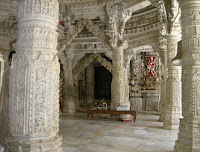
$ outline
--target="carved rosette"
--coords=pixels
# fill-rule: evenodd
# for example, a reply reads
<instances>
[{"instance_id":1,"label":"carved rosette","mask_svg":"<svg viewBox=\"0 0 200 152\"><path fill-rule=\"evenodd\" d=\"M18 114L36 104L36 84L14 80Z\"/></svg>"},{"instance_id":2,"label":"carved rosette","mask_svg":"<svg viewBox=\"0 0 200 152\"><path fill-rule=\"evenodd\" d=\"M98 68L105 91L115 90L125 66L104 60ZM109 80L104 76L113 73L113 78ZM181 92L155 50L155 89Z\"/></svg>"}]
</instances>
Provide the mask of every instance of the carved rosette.
<instances>
[{"instance_id":1,"label":"carved rosette","mask_svg":"<svg viewBox=\"0 0 200 152\"><path fill-rule=\"evenodd\" d=\"M62 152L61 143L61 137L58 135L59 127L59 71L60 73L56 47L57 47L57 37L58 9L58 0L22 0L19 2L18 15L18 27L17 52L14 56L11 68L9 100L9 127L10 135L7 139L8 149L10 151L46 151L53 152L55 151Z\"/></svg>"},{"instance_id":2,"label":"carved rosette","mask_svg":"<svg viewBox=\"0 0 200 152\"><path fill-rule=\"evenodd\" d=\"M175 144L175 152L183 152L200 151L200 129L199 131L200 125L200 112L199 114L200 108L200 51L199 53L200 47L200 9L200 1L196 0L180 0L181 10L182 8L182 18L183 50L183 73L182 77L183 81L182 86L183 95L182 100L182 107L183 119L181 119L179 129L178 139Z\"/></svg>"},{"instance_id":3,"label":"carved rosette","mask_svg":"<svg viewBox=\"0 0 200 152\"><path fill-rule=\"evenodd\" d=\"M168 77L166 83L166 91L167 97L166 95L165 112L165 119L163 124L165 129L177 129L179 124L179 119L180 119L182 114L181 111L181 75L182 69L180 66L176 66L172 65L172 59L175 58L175 57L177 53L177 44L180 39L180 36L178 35L170 35L168 38L167 54L168 64L167 63L168 71Z\"/></svg>"}]
</instances>

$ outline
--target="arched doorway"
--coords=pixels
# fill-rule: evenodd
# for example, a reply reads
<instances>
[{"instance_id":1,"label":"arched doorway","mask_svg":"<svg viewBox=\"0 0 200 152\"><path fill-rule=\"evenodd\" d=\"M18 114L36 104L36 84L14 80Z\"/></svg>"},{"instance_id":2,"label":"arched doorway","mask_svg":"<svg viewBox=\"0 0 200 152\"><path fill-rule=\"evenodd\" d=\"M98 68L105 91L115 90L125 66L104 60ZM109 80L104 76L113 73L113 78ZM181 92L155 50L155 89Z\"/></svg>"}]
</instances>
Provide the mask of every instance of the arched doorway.
<instances>
[{"instance_id":1,"label":"arched doorway","mask_svg":"<svg viewBox=\"0 0 200 152\"><path fill-rule=\"evenodd\" d=\"M111 100L111 88L112 74L106 69L102 66L97 64L94 67L94 72L95 80L94 78L95 83L94 87L96 88L94 90L95 94L95 99L102 99Z\"/></svg>"},{"instance_id":2,"label":"arched doorway","mask_svg":"<svg viewBox=\"0 0 200 152\"><path fill-rule=\"evenodd\" d=\"M100 100L105 99L108 105L110 104L111 96L111 85L112 77L111 70L112 68L111 61L106 58L103 54L86 54L80 61L73 70L73 74L76 79L76 90L80 90L76 93L76 109L82 111L92 106L96 103L100 102Z\"/></svg>"}]
</instances>

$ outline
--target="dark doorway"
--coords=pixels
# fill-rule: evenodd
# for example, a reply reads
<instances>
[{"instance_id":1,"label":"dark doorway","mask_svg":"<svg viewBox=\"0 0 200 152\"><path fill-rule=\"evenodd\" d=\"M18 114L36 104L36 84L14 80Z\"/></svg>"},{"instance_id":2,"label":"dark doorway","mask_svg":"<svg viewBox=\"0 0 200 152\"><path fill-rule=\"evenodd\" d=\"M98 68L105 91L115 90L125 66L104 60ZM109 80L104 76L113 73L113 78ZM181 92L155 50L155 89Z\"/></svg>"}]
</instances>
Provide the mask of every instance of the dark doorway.
<instances>
[{"instance_id":1,"label":"dark doorway","mask_svg":"<svg viewBox=\"0 0 200 152\"><path fill-rule=\"evenodd\" d=\"M95 66L95 99L111 99L111 88L112 74L106 69L102 66Z\"/></svg>"}]
</instances>

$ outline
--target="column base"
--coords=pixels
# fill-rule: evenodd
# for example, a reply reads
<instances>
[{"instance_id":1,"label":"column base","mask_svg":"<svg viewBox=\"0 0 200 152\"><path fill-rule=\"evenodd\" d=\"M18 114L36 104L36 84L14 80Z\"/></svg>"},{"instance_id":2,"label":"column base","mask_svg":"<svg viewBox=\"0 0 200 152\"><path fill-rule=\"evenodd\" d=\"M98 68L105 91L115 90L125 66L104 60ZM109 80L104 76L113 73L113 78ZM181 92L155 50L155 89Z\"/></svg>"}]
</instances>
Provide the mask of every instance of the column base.
<instances>
[{"instance_id":1,"label":"column base","mask_svg":"<svg viewBox=\"0 0 200 152\"><path fill-rule=\"evenodd\" d=\"M76 108L75 101L73 100L69 100L65 102L64 101L64 106L62 112L65 113L75 113L76 112Z\"/></svg>"},{"instance_id":2,"label":"column base","mask_svg":"<svg viewBox=\"0 0 200 152\"><path fill-rule=\"evenodd\" d=\"M161 111L159 114L159 121L164 122L165 118L164 111Z\"/></svg>"},{"instance_id":3,"label":"column base","mask_svg":"<svg viewBox=\"0 0 200 152\"><path fill-rule=\"evenodd\" d=\"M57 135L54 136L50 138L27 138L15 137L11 136L7 137L6 141L7 147L8 145L7 150L10 152L45 152L62 152L62 137L57 134Z\"/></svg>"},{"instance_id":4,"label":"column base","mask_svg":"<svg viewBox=\"0 0 200 152\"><path fill-rule=\"evenodd\" d=\"M178 130L179 126L180 125L164 125L164 127L163 125L164 129L171 130Z\"/></svg>"},{"instance_id":5,"label":"column base","mask_svg":"<svg viewBox=\"0 0 200 152\"><path fill-rule=\"evenodd\" d=\"M115 110L117 105L116 102L111 102L110 104L110 108L111 110Z\"/></svg>"},{"instance_id":6,"label":"column base","mask_svg":"<svg viewBox=\"0 0 200 152\"><path fill-rule=\"evenodd\" d=\"M177 139L176 141L176 145L174 147L174 152L196 152L200 151L200 150L199 146L193 147L191 147L191 146L180 143Z\"/></svg>"},{"instance_id":7,"label":"column base","mask_svg":"<svg viewBox=\"0 0 200 152\"><path fill-rule=\"evenodd\" d=\"M199 134L200 136L200 129L199 131L200 125L200 121L196 120L198 121L187 120L183 118L183 119L180 120L180 125L179 129L178 140L176 140L174 148L175 148L174 152L199 152L200 150L200 139Z\"/></svg>"},{"instance_id":8,"label":"column base","mask_svg":"<svg viewBox=\"0 0 200 152\"><path fill-rule=\"evenodd\" d=\"M163 123L163 125L164 129L173 130L173 129L177 129L179 128L179 124L181 116L181 112L169 111L168 110L165 114L165 118L163 119L165 119Z\"/></svg>"}]
</instances>

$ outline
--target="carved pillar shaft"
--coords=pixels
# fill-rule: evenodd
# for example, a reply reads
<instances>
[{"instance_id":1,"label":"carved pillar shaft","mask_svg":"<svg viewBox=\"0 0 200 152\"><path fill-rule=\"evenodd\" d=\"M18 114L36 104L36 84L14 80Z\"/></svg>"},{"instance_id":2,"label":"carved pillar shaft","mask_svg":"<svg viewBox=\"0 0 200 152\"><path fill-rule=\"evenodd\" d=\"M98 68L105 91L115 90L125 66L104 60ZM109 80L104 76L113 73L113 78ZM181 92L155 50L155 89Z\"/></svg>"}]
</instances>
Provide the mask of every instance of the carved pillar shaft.
<instances>
[{"instance_id":1,"label":"carved pillar shaft","mask_svg":"<svg viewBox=\"0 0 200 152\"><path fill-rule=\"evenodd\" d=\"M8 149L9 152L24 151L44 151L53 152L55 151L60 152L62 151L61 142L61 138L58 134L59 128L59 72L59 65L56 48L57 46L57 37L58 9L58 0L22 0L19 1L18 16L18 29L17 48L17 52L14 56L11 69L9 100L9 127L10 135L7 139Z\"/></svg>"},{"instance_id":2,"label":"carved pillar shaft","mask_svg":"<svg viewBox=\"0 0 200 152\"><path fill-rule=\"evenodd\" d=\"M129 92L129 79L130 67L130 63L131 57L130 53L125 53L124 56L124 85L125 89L124 90L125 92L124 97L124 101L128 107L130 107Z\"/></svg>"},{"instance_id":3,"label":"carved pillar shaft","mask_svg":"<svg viewBox=\"0 0 200 152\"><path fill-rule=\"evenodd\" d=\"M158 120L163 121L164 121L165 114L165 110L166 96L166 87L167 71L167 54L166 50L164 51L163 52L163 58L161 73L161 96L160 111L160 119Z\"/></svg>"},{"instance_id":4,"label":"carved pillar shaft","mask_svg":"<svg viewBox=\"0 0 200 152\"><path fill-rule=\"evenodd\" d=\"M75 104L74 93L74 87L72 71L72 58L66 57L64 60L61 56L61 61L63 65L64 69L64 79L63 92L62 90L63 96L63 110L62 108L63 113L74 112L76 112Z\"/></svg>"},{"instance_id":5,"label":"carved pillar shaft","mask_svg":"<svg viewBox=\"0 0 200 152\"><path fill-rule=\"evenodd\" d=\"M124 101L126 104L126 105L130 107L129 94L129 82L128 75L129 71L128 66L126 69L125 67L124 80L124 85L125 89L124 90L125 92L124 97Z\"/></svg>"},{"instance_id":6,"label":"carved pillar shaft","mask_svg":"<svg viewBox=\"0 0 200 152\"><path fill-rule=\"evenodd\" d=\"M167 47L168 65L167 63L168 69L168 77L166 83L166 95L167 93L165 108L165 119L163 124L165 129L177 129L179 125L179 120L181 116L181 75L182 69L180 66L176 66L172 65L172 59L176 56L177 52L177 44L180 39L179 35L170 35L168 38Z\"/></svg>"},{"instance_id":7,"label":"carved pillar shaft","mask_svg":"<svg viewBox=\"0 0 200 152\"><path fill-rule=\"evenodd\" d=\"M87 77L86 75L87 81L86 87L87 89L87 99L86 100L88 101L85 101L89 104L93 103L94 99L94 66L95 65L91 64L86 68L87 72Z\"/></svg>"},{"instance_id":8,"label":"carved pillar shaft","mask_svg":"<svg viewBox=\"0 0 200 152\"><path fill-rule=\"evenodd\" d=\"M200 129L199 131L200 125L200 12L200 0L179 0L182 11L182 36L183 42L182 40L183 56L183 64L182 87L183 94L182 101L182 107L183 119L181 119L179 129L178 139L175 144L175 152L196 152L200 151Z\"/></svg>"},{"instance_id":9,"label":"carved pillar shaft","mask_svg":"<svg viewBox=\"0 0 200 152\"><path fill-rule=\"evenodd\" d=\"M112 62L113 66L112 71L112 77L113 75L111 86L111 109L114 109L116 105L117 106L126 106L124 101L125 99L125 93L124 76L124 69L123 52L123 48L115 48L117 49L113 49L113 53Z\"/></svg>"}]
</instances>

